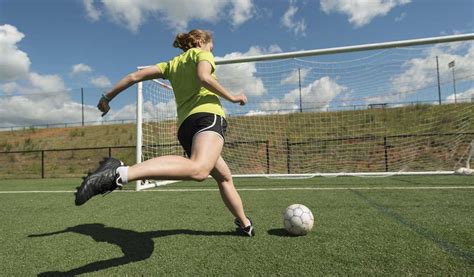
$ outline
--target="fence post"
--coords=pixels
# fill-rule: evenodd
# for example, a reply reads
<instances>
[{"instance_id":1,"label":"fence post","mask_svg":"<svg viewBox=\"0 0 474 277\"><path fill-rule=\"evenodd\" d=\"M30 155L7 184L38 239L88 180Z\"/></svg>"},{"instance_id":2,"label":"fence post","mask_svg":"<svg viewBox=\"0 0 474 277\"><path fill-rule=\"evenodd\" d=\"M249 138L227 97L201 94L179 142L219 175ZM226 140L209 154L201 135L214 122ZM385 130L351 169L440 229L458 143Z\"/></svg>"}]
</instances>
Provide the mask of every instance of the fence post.
<instances>
[{"instance_id":1,"label":"fence post","mask_svg":"<svg viewBox=\"0 0 474 277\"><path fill-rule=\"evenodd\" d=\"M302 91L301 86L301 77L300 68L298 68L298 73L299 89L299 103L300 107L299 108L301 114L303 110L302 105L302 94L301 89Z\"/></svg>"},{"instance_id":2,"label":"fence post","mask_svg":"<svg viewBox=\"0 0 474 277\"><path fill-rule=\"evenodd\" d=\"M269 148L269 140L267 140L266 143L266 153L267 169L267 174L270 174L270 163Z\"/></svg>"},{"instance_id":3,"label":"fence post","mask_svg":"<svg viewBox=\"0 0 474 277\"><path fill-rule=\"evenodd\" d=\"M384 151L385 167L385 172L388 172L389 171L388 162L388 151L387 138L388 137L384 136Z\"/></svg>"},{"instance_id":4,"label":"fence post","mask_svg":"<svg viewBox=\"0 0 474 277\"><path fill-rule=\"evenodd\" d=\"M291 154L290 143L289 138L286 139L287 153L287 173L290 174L291 174Z\"/></svg>"},{"instance_id":5,"label":"fence post","mask_svg":"<svg viewBox=\"0 0 474 277\"><path fill-rule=\"evenodd\" d=\"M41 177L43 180L45 175L44 172L44 152L46 151L42 150L41 151Z\"/></svg>"},{"instance_id":6,"label":"fence post","mask_svg":"<svg viewBox=\"0 0 474 277\"><path fill-rule=\"evenodd\" d=\"M440 80L439 65L438 56L436 56L436 60L437 74L438 87L438 91L439 105L441 105L441 91Z\"/></svg>"},{"instance_id":7,"label":"fence post","mask_svg":"<svg viewBox=\"0 0 474 277\"><path fill-rule=\"evenodd\" d=\"M82 118L82 126L84 126L84 92L82 87L81 90L81 102Z\"/></svg>"},{"instance_id":8,"label":"fence post","mask_svg":"<svg viewBox=\"0 0 474 277\"><path fill-rule=\"evenodd\" d=\"M108 150L109 150L109 157L112 157L112 149L110 146Z\"/></svg>"}]
</instances>

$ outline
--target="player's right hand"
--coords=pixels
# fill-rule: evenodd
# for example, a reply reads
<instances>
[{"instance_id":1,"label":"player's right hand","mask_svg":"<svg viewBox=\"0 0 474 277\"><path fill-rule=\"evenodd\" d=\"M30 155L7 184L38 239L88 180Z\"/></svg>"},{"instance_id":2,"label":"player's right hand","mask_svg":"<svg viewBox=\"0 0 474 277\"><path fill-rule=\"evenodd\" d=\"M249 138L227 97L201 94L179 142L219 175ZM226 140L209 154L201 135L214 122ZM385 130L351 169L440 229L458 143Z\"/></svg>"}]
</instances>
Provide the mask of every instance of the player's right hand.
<instances>
[{"instance_id":1,"label":"player's right hand","mask_svg":"<svg viewBox=\"0 0 474 277\"><path fill-rule=\"evenodd\" d=\"M108 100L103 97L99 100L98 106L97 104L98 109L102 112L102 117L106 115L110 109L109 102Z\"/></svg>"}]
</instances>

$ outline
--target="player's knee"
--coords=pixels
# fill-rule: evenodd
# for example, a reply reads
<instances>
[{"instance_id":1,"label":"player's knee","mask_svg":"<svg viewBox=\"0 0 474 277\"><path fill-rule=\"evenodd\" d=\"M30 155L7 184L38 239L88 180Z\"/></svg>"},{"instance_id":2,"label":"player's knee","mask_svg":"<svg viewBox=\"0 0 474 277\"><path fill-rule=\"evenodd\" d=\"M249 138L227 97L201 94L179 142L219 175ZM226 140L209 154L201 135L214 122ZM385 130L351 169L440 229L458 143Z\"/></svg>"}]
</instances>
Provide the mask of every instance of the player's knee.
<instances>
[{"instance_id":1,"label":"player's knee","mask_svg":"<svg viewBox=\"0 0 474 277\"><path fill-rule=\"evenodd\" d=\"M202 181L206 180L209 175L207 172L207 174L204 172L198 172L194 174L192 175L194 176L191 176L194 181L202 182Z\"/></svg>"},{"instance_id":2,"label":"player's knee","mask_svg":"<svg viewBox=\"0 0 474 277\"><path fill-rule=\"evenodd\" d=\"M193 180L201 182L207 179L210 173L210 169L204 165L201 165L197 164L193 170L193 173L191 177Z\"/></svg>"},{"instance_id":3,"label":"player's knee","mask_svg":"<svg viewBox=\"0 0 474 277\"><path fill-rule=\"evenodd\" d=\"M233 184L232 180L227 180L229 181L217 181L218 186L220 190L226 189L230 187L233 187Z\"/></svg>"},{"instance_id":4,"label":"player's knee","mask_svg":"<svg viewBox=\"0 0 474 277\"><path fill-rule=\"evenodd\" d=\"M226 175L213 176L217 183L218 182L220 184L226 185L227 184L232 183L232 175L230 174L224 174Z\"/></svg>"}]
</instances>

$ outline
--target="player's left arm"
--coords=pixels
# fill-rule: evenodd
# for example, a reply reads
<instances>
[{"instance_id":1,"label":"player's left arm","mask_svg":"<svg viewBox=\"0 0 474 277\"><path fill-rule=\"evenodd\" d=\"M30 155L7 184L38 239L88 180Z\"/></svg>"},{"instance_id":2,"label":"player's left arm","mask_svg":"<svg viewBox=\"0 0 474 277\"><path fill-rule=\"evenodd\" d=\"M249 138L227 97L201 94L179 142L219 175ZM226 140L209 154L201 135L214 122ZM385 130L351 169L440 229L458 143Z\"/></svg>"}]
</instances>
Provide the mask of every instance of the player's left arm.
<instances>
[{"instance_id":1,"label":"player's left arm","mask_svg":"<svg viewBox=\"0 0 474 277\"><path fill-rule=\"evenodd\" d=\"M212 70L212 66L210 62L206 61L200 61L197 65L197 79L201 82L202 86L229 101L235 103L240 103L240 105L245 105L247 102L247 98L245 94L241 93L237 95L234 95L227 91L211 74Z\"/></svg>"},{"instance_id":2,"label":"player's left arm","mask_svg":"<svg viewBox=\"0 0 474 277\"><path fill-rule=\"evenodd\" d=\"M118 82L113 86L113 88L102 96L97 106L100 111L103 112L102 117L110 110L109 102L120 93L136 83L146 80L156 79L159 78L163 78L163 74L158 66L151 66L137 71L129 74L124 77Z\"/></svg>"}]
</instances>

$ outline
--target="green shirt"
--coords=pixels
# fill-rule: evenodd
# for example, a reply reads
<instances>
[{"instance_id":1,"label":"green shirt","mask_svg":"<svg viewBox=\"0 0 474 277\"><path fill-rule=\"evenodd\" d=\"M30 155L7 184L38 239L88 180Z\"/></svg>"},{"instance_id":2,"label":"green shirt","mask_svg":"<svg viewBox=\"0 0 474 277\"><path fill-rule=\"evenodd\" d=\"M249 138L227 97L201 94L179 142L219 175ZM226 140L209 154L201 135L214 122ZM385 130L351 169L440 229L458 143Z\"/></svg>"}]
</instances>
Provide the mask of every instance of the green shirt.
<instances>
[{"instance_id":1,"label":"green shirt","mask_svg":"<svg viewBox=\"0 0 474 277\"><path fill-rule=\"evenodd\" d=\"M225 114L219 99L218 95L203 87L197 77L197 64L201 61L208 61L212 66L212 75L215 79L215 65L213 53L196 48L192 48L187 51L167 62L157 64L164 76L164 78L169 80L173 89L174 94L177 107L178 120L177 124L178 128L186 118L194 113L205 112L215 114L225 117Z\"/></svg>"}]
</instances>

